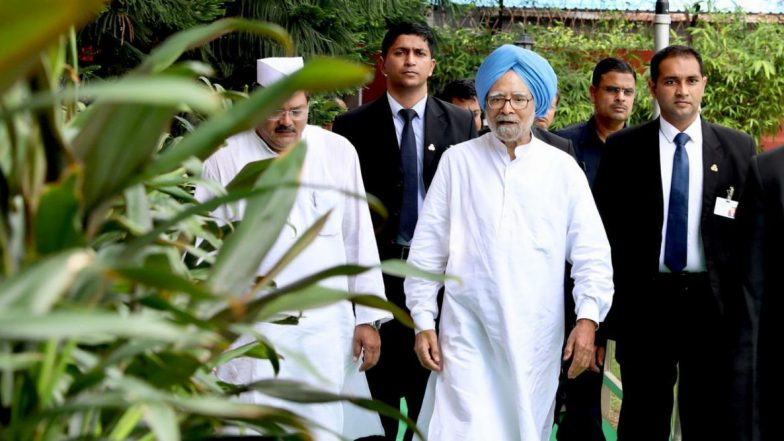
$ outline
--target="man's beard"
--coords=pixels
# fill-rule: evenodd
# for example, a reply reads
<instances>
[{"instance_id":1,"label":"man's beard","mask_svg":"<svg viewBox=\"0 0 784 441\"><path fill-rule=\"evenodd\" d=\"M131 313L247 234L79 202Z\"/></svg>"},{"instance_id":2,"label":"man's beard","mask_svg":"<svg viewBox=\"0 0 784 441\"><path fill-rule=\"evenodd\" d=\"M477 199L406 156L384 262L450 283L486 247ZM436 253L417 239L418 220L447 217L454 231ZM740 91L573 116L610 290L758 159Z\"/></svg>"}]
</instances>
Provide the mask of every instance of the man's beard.
<instances>
[{"instance_id":1,"label":"man's beard","mask_svg":"<svg viewBox=\"0 0 784 441\"><path fill-rule=\"evenodd\" d=\"M492 131L498 139L505 143L517 143L526 137L527 134L530 133L535 117L534 113L532 113L524 120L520 120L516 115L498 115L494 120L489 120L489 125ZM497 124L500 122L514 122L517 124Z\"/></svg>"}]
</instances>

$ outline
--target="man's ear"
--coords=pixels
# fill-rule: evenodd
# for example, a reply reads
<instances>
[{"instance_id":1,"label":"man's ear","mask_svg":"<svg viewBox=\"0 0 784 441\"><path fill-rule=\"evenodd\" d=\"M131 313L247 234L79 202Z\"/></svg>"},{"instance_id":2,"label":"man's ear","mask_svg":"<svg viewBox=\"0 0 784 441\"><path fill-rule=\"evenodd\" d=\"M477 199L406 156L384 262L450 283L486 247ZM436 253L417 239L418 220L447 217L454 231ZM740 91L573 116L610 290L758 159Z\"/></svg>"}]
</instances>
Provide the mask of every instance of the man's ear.
<instances>
[{"instance_id":1,"label":"man's ear","mask_svg":"<svg viewBox=\"0 0 784 441\"><path fill-rule=\"evenodd\" d=\"M596 94L598 93L598 89L596 86L592 85L590 85L589 88L589 97L591 101L591 102L595 104L596 100Z\"/></svg>"},{"instance_id":2,"label":"man's ear","mask_svg":"<svg viewBox=\"0 0 784 441\"><path fill-rule=\"evenodd\" d=\"M379 71L386 77L387 75L385 68L385 58L382 56L381 55L378 59L377 63Z\"/></svg>"},{"instance_id":3,"label":"man's ear","mask_svg":"<svg viewBox=\"0 0 784 441\"><path fill-rule=\"evenodd\" d=\"M650 93L655 97L656 93L656 84L651 80L653 79L648 79L647 82Z\"/></svg>"},{"instance_id":4,"label":"man's ear","mask_svg":"<svg viewBox=\"0 0 784 441\"><path fill-rule=\"evenodd\" d=\"M437 64L437 60L433 59L431 59L432 63L431 68L431 70L428 76L428 77L432 77L433 74L435 70Z\"/></svg>"}]
</instances>

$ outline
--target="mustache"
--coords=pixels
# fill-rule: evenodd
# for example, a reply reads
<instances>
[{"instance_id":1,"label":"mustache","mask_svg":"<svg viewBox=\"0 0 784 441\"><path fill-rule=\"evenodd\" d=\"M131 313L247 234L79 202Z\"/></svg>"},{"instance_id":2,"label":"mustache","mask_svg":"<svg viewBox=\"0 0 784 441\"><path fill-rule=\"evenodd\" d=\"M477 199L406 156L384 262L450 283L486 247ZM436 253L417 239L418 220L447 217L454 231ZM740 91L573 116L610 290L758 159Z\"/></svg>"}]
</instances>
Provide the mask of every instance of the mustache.
<instances>
[{"instance_id":1,"label":"mustache","mask_svg":"<svg viewBox=\"0 0 784 441\"><path fill-rule=\"evenodd\" d=\"M497 123L502 122L512 122L516 123L521 121L516 116L510 115L498 115L495 119L496 124Z\"/></svg>"},{"instance_id":2,"label":"mustache","mask_svg":"<svg viewBox=\"0 0 784 441\"><path fill-rule=\"evenodd\" d=\"M275 133L294 133L295 131L294 127L292 126L288 126L278 125L274 130Z\"/></svg>"}]
</instances>

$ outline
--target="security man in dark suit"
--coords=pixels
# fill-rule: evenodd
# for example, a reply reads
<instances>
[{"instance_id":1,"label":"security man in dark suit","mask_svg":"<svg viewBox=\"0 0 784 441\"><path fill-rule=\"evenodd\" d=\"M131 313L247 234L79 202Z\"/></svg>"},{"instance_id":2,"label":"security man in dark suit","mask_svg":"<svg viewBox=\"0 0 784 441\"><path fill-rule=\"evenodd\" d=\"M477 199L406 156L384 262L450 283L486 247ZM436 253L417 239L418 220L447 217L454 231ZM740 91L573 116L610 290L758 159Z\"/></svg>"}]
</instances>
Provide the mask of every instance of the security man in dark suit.
<instances>
[{"instance_id":1,"label":"security man in dark suit","mask_svg":"<svg viewBox=\"0 0 784 441\"><path fill-rule=\"evenodd\" d=\"M633 108L636 92L636 73L630 64L622 60L610 57L600 60L593 70L591 85L588 92L595 111L587 121L575 124L554 133L573 142L578 162L585 172L590 186L593 187L601 159L605 151L605 140L612 134L624 128ZM556 416L558 418L561 404L565 404L566 411L558 422L557 439L561 441L604 441L601 408L601 390L603 383L603 368L606 346L605 328L600 326L595 339L596 351L594 365L595 370L589 370L574 379L567 379L568 362L564 362L556 405ZM567 330L575 325L574 302L571 290L573 284L571 278L567 276L565 295L565 312Z\"/></svg>"},{"instance_id":2,"label":"security man in dark suit","mask_svg":"<svg viewBox=\"0 0 784 441\"><path fill-rule=\"evenodd\" d=\"M651 62L650 90L661 110L661 118L610 135L594 186L594 195L611 244L616 291L612 308L605 323L609 336L617 341L616 357L620 365L624 392L618 431L619 441L667 441L670 435L674 385L679 377L678 405L684 441L725 440L730 436L730 339L728 335L727 309L738 303L738 267L731 262L738 229L734 215L751 157L755 154L755 143L749 135L704 121L699 112L706 82L700 53L686 46L670 46L656 53Z\"/></svg>"},{"instance_id":3,"label":"security man in dark suit","mask_svg":"<svg viewBox=\"0 0 784 441\"><path fill-rule=\"evenodd\" d=\"M379 252L382 259L406 259L418 212L443 152L452 145L474 138L477 134L472 115L469 111L428 96L427 80L433 73L436 63L434 58L435 38L432 30L423 24L401 23L390 26L382 42L381 55L381 69L387 80L387 93L375 100L338 117L333 126L333 131L346 137L357 149L366 192L379 198L390 214L385 221L374 215ZM414 331L395 322L388 322L380 331L384 342L383 357L368 376L372 397L397 408L401 397L405 397L410 418L417 420L429 372L421 367L413 350ZM402 278L385 275L385 287L388 300L405 309ZM395 440L398 420L382 417L387 440ZM413 432L407 431L404 439L410 440Z\"/></svg>"},{"instance_id":4,"label":"security man in dark suit","mask_svg":"<svg viewBox=\"0 0 784 441\"><path fill-rule=\"evenodd\" d=\"M784 146L753 158L748 174L746 187L737 211L739 225L742 230L740 264L743 269L743 288L745 307L738 309L745 314L739 338L742 344L736 354L737 390L754 392L742 397L740 411L733 417L740 422L738 440L772 441L782 439L780 421L781 399L784 394L784 378L781 374L778 361L784 339L780 318L784 300Z\"/></svg>"}]
</instances>

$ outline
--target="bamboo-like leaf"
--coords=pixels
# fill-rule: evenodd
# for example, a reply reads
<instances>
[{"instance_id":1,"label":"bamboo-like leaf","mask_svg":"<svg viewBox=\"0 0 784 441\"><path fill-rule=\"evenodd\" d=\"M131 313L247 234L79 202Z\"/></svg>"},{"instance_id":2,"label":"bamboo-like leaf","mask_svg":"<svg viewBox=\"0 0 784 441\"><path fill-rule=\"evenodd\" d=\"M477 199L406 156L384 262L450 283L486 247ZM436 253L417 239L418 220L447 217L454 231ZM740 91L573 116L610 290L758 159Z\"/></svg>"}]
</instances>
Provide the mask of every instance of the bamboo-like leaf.
<instances>
[{"instance_id":1,"label":"bamboo-like leaf","mask_svg":"<svg viewBox=\"0 0 784 441\"><path fill-rule=\"evenodd\" d=\"M245 305L245 311L246 317L254 318L265 305L278 297L303 290L312 286L318 282L327 278L338 276L352 276L360 274L368 270L369 267L354 265L340 265L319 272L310 276L301 279L294 283L281 287L270 293ZM214 314L210 321L223 322L230 322L235 318L235 313L231 308L227 307Z\"/></svg>"},{"instance_id":2,"label":"bamboo-like leaf","mask_svg":"<svg viewBox=\"0 0 784 441\"><path fill-rule=\"evenodd\" d=\"M318 285L313 285L281 295L272 294L257 301L263 306L258 309L258 313L252 315L254 321L263 321L285 311L313 309L346 300L391 312L400 322L409 327L414 327L411 318L401 308L377 296L328 288Z\"/></svg>"},{"instance_id":3,"label":"bamboo-like leaf","mask_svg":"<svg viewBox=\"0 0 784 441\"><path fill-rule=\"evenodd\" d=\"M20 309L37 314L45 313L72 285L78 273L88 265L93 259L93 255L88 251L76 249L63 252L44 259L0 283L0 314L13 308Z\"/></svg>"},{"instance_id":4,"label":"bamboo-like leaf","mask_svg":"<svg viewBox=\"0 0 784 441\"><path fill-rule=\"evenodd\" d=\"M135 405L128 408L123 414L114 426L112 430L109 434L108 439L112 441L122 441L127 439L131 433L137 426L144 414L144 410L141 405Z\"/></svg>"},{"instance_id":5,"label":"bamboo-like leaf","mask_svg":"<svg viewBox=\"0 0 784 441\"><path fill-rule=\"evenodd\" d=\"M124 104L97 103L93 105L96 110L73 142L77 157L84 161L84 174L83 191L87 213L108 198L113 196L128 186L150 160L155 152L175 110L173 106L130 105Z\"/></svg>"},{"instance_id":6,"label":"bamboo-like leaf","mask_svg":"<svg viewBox=\"0 0 784 441\"><path fill-rule=\"evenodd\" d=\"M144 411L144 418L156 436L158 441L180 441L180 433L178 419L173 409L170 405L160 402L150 402L144 404L142 407Z\"/></svg>"},{"instance_id":7,"label":"bamboo-like leaf","mask_svg":"<svg viewBox=\"0 0 784 441\"><path fill-rule=\"evenodd\" d=\"M150 202L147 196L144 185L135 185L126 189L124 193L126 204L126 215L128 222L132 224L136 230L147 232L152 229L152 218L150 210Z\"/></svg>"},{"instance_id":8,"label":"bamboo-like leaf","mask_svg":"<svg viewBox=\"0 0 784 441\"><path fill-rule=\"evenodd\" d=\"M201 46L230 32L239 31L256 34L272 38L279 42L289 54L293 51L293 45L285 30L281 26L269 23L264 23L235 18L229 18L216 21L208 25L193 28L179 32L170 37L154 50L134 72L139 73L151 73L160 72L172 65L184 52Z\"/></svg>"},{"instance_id":9,"label":"bamboo-like leaf","mask_svg":"<svg viewBox=\"0 0 784 441\"><path fill-rule=\"evenodd\" d=\"M277 239L297 196L297 188L286 186L273 191L263 193L248 200L245 209L242 222L224 242L218 254L208 283L213 292L226 293L237 295L246 292L250 287L262 260ZM298 180L307 150L305 143L301 142L277 158L259 179L257 185L261 187L271 186L278 182L292 182Z\"/></svg>"},{"instance_id":10,"label":"bamboo-like leaf","mask_svg":"<svg viewBox=\"0 0 784 441\"><path fill-rule=\"evenodd\" d=\"M125 248L122 256L126 259L130 259L139 252L147 245L155 241L159 236L178 223L195 215L203 215L211 211L224 204L261 195L266 192L275 191L280 188L288 186L296 189L299 185L296 180L288 182L278 182L263 186L260 186L252 190L246 190L234 191L226 195L216 197L203 203L190 206L181 211L171 218L165 221L158 223L154 230L130 242Z\"/></svg>"},{"instance_id":11,"label":"bamboo-like leaf","mask_svg":"<svg viewBox=\"0 0 784 441\"><path fill-rule=\"evenodd\" d=\"M433 273L422 270L399 259L390 259L382 262L381 263L380 267L384 273L400 277L407 277L411 276L424 279L426 280L443 282L448 280L460 282L460 278L455 276Z\"/></svg>"},{"instance_id":12,"label":"bamboo-like leaf","mask_svg":"<svg viewBox=\"0 0 784 441\"><path fill-rule=\"evenodd\" d=\"M222 353L210 362L210 366L217 367L239 357L247 357L265 360L270 359L271 352L271 348L259 341L255 341L227 351Z\"/></svg>"},{"instance_id":13,"label":"bamboo-like leaf","mask_svg":"<svg viewBox=\"0 0 784 441\"><path fill-rule=\"evenodd\" d=\"M72 173L61 182L47 187L42 193L35 219L35 242L38 253L42 255L61 251L65 249L82 246L86 243L81 226L80 200L77 192L78 174Z\"/></svg>"},{"instance_id":14,"label":"bamboo-like leaf","mask_svg":"<svg viewBox=\"0 0 784 441\"><path fill-rule=\"evenodd\" d=\"M264 173L269 167L273 163L274 159L267 159L263 160L247 163L230 182L226 185L225 189L229 192L237 190L247 190L253 188L258 180L260 175Z\"/></svg>"},{"instance_id":15,"label":"bamboo-like leaf","mask_svg":"<svg viewBox=\"0 0 784 441\"><path fill-rule=\"evenodd\" d=\"M126 316L98 311L70 312L55 312L45 315L35 315L23 310L8 309L0 311L0 338L34 341L47 340L51 338L63 339L107 336L150 339L160 341L196 344L212 341L212 335L202 332L196 332L172 325L159 319L137 316Z\"/></svg>"},{"instance_id":16,"label":"bamboo-like leaf","mask_svg":"<svg viewBox=\"0 0 784 441\"><path fill-rule=\"evenodd\" d=\"M24 75L36 60L40 52L53 43L72 26L79 26L86 23L104 7L106 0L39 0L9 1L0 1L0 41L4 42L0 47L0 96L4 93L11 84Z\"/></svg>"},{"instance_id":17,"label":"bamboo-like leaf","mask_svg":"<svg viewBox=\"0 0 784 441\"><path fill-rule=\"evenodd\" d=\"M146 265L139 267L118 267L110 269L110 273L113 273L131 281L147 286L157 288L161 290L186 293L197 299L202 300L213 299L215 298L210 291L171 271L168 267L164 267L159 265Z\"/></svg>"},{"instance_id":18,"label":"bamboo-like leaf","mask_svg":"<svg viewBox=\"0 0 784 441\"><path fill-rule=\"evenodd\" d=\"M257 292L263 289L273 282L277 276L284 269L312 243L316 238L326 223L332 212L330 211L318 218L297 240L270 269L261 280L254 288L253 293Z\"/></svg>"},{"instance_id":19,"label":"bamboo-like leaf","mask_svg":"<svg viewBox=\"0 0 784 441\"><path fill-rule=\"evenodd\" d=\"M44 109L57 105L66 104L87 100L105 103L118 103L141 104L176 108L184 105L195 111L210 115L220 111L222 107L222 97L202 84L189 78L159 75L144 77L126 77L118 81L108 81L76 87L70 86L56 92L42 92L35 94L16 107L3 111L1 115L6 118L11 115L26 111Z\"/></svg>"},{"instance_id":20,"label":"bamboo-like leaf","mask_svg":"<svg viewBox=\"0 0 784 441\"><path fill-rule=\"evenodd\" d=\"M254 128L295 92L300 90L314 92L333 90L355 86L366 82L369 78L369 71L365 66L336 59L321 58L311 60L299 71L251 94L249 98L235 103L230 112L218 115L204 122L193 132L185 136L176 147L161 154L139 178L140 182L179 167L187 158L194 157L204 159L211 155L227 138L237 133Z\"/></svg>"},{"instance_id":21,"label":"bamboo-like leaf","mask_svg":"<svg viewBox=\"0 0 784 441\"><path fill-rule=\"evenodd\" d=\"M39 352L26 352L24 353L0 353L0 370L7 370L11 371L16 370L24 370L43 361L43 355Z\"/></svg>"},{"instance_id":22,"label":"bamboo-like leaf","mask_svg":"<svg viewBox=\"0 0 784 441\"><path fill-rule=\"evenodd\" d=\"M274 379L272 380L263 380L246 385L241 389L257 391L269 396L289 401L301 403L325 403L339 401L345 401L350 402L360 407L378 412L383 415L403 421L422 439L425 439L424 435L420 432L415 422L401 413L395 408L378 401L367 398L340 395L318 389L305 383L291 380Z\"/></svg>"}]
</instances>

